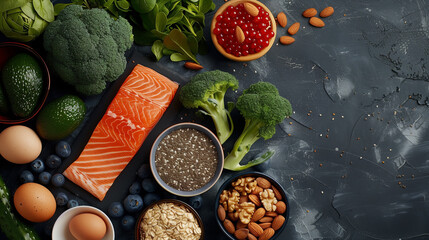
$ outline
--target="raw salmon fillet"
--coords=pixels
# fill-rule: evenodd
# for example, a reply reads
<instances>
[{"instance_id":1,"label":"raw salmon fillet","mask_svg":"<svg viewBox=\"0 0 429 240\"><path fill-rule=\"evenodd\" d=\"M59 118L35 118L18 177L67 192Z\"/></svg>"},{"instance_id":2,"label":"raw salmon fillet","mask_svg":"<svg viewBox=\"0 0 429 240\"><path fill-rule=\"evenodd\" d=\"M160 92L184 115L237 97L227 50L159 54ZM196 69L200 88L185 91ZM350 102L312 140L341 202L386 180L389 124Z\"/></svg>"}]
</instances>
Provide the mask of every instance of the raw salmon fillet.
<instances>
[{"instance_id":1,"label":"raw salmon fillet","mask_svg":"<svg viewBox=\"0 0 429 240\"><path fill-rule=\"evenodd\" d=\"M93 195L102 201L112 184L140 148L149 133L159 120L171 102L178 88L178 84L149 68L137 64L131 73L124 82L100 121L97 125L84 149L76 161L71 164L63 173L67 178Z\"/></svg>"}]
</instances>

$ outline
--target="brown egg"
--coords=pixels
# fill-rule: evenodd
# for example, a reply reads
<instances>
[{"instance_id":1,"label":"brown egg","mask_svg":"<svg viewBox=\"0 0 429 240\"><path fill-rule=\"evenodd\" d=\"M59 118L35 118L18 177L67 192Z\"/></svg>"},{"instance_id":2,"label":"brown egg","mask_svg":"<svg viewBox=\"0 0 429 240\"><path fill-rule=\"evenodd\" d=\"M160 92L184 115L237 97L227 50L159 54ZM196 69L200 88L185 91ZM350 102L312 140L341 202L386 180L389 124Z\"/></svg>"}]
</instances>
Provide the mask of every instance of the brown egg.
<instances>
[{"instance_id":1,"label":"brown egg","mask_svg":"<svg viewBox=\"0 0 429 240\"><path fill-rule=\"evenodd\" d=\"M35 183L25 183L19 187L16 191L14 195L14 205L19 214L26 219L32 222L42 222L46 221L51 218L54 214L56 210L56 202L54 197L50 191L45 187L39 184Z\"/></svg>"},{"instance_id":2,"label":"brown egg","mask_svg":"<svg viewBox=\"0 0 429 240\"><path fill-rule=\"evenodd\" d=\"M69 229L72 235L78 240L101 240L105 236L107 229L106 224L102 218L96 214L92 213L82 213L75 216L70 220L69 225Z\"/></svg>"},{"instance_id":3,"label":"brown egg","mask_svg":"<svg viewBox=\"0 0 429 240\"><path fill-rule=\"evenodd\" d=\"M25 164L30 162L36 159L40 155L42 148L42 144L40 139L36 133L31 128L21 125L14 125L3 130L0 134L0 154L7 160L13 163L18 164Z\"/></svg>"}]
</instances>

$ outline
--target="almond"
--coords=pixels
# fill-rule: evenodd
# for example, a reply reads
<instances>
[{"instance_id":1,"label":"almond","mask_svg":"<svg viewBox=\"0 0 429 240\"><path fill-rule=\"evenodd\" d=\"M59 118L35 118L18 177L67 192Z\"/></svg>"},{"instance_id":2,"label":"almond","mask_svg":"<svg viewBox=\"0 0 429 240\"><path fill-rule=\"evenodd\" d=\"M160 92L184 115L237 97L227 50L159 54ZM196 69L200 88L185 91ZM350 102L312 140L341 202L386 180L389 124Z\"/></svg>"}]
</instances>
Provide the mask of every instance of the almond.
<instances>
[{"instance_id":1,"label":"almond","mask_svg":"<svg viewBox=\"0 0 429 240\"><path fill-rule=\"evenodd\" d=\"M265 229L261 235L260 234L259 240L267 240L271 238L275 233L275 230L272 228L269 228Z\"/></svg>"},{"instance_id":2,"label":"almond","mask_svg":"<svg viewBox=\"0 0 429 240\"><path fill-rule=\"evenodd\" d=\"M226 219L225 219L223 223L223 225L225 229L228 233L234 234L235 230L235 226L234 225L230 220Z\"/></svg>"},{"instance_id":3,"label":"almond","mask_svg":"<svg viewBox=\"0 0 429 240\"><path fill-rule=\"evenodd\" d=\"M287 22L287 18L284 12L280 12L279 14L278 12L277 19L277 20L280 26L284 28L285 26L286 28Z\"/></svg>"},{"instance_id":4,"label":"almond","mask_svg":"<svg viewBox=\"0 0 429 240\"><path fill-rule=\"evenodd\" d=\"M221 205L219 205L217 212L218 216L220 221L224 221L226 217L226 212L223 206Z\"/></svg>"},{"instance_id":5,"label":"almond","mask_svg":"<svg viewBox=\"0 0 429 240\"><path fill-rule=\"evenodd\" d=\"M279 215L273 219L272 224L272 228L277 231L277 230L281 228L285 221L285 217L281 216L283 215Z\"/></svg>"},{"instance_id":6,"label":"almond","mask_svg":"<svg viewBox=\"0 0 429 240\"><path fill-rule=\"evenodd\" d=\"M283 201L278 201L276 205L276 212L279 214L283 214L286 210L287 206L286 205Z\"/></svg>"},{"instance_id":7,"label":"almond","mask_svg":"<svg viewBox=\"0 0 429 240\"><path fill-rule=\"evenodd\" d=\"M295 39L293 37L287 36L281 36L279 40L281 44L285 45L289 45L293 43L294 41L295 43Z\"/></svg>"},{"instance_id":8,"label":"almond","mask_svg":"<svg viewBox=\"0 0 429 240\"><path fill-rule=\"evenodd\" d=\"M237 229L243 228L247 228L247 224L242 223L241 221L237 221L236 228Z\"/></svg>"},{"instance_id":9,"label":"almond","mask_svg":"<svg viewBox=\"0 0 429 240\"><path fill-rule=\"evenodd\" d=\"M264 231L258 224L254 222L250 222L248 225L248 228L251 234L252 234L256 237L259 237Z\"/></svg>"},{"instance_id":10,"label":"almond","mask_svg":"<svg viewBox=\"0 0 429 240\"><path fill-rule=\"evenodd\" d=\"M311 17L309 21L310 24L315 27L319 27L320 28L325 26L325 23L319 18L315 17Z\"/></svg>"},{"instance_id":11,"label":"almond","mask_svg":"<svg viewBox=\"0 0 429 240\"><path fill-rule=\"evenodd\" d=\"M248 239L249 240L258 240L257 237L256 237L250 233L249 233L247 237Z\"/></svg>"},{"instance_id":12,"label":"almond","mask_svg":"<svg viewBox=\"0 0 429 240\"><path fill-rule=\"evenodd\" d=\"M240 240L245 239L246 239L249 233L249 230L245 228L240 228L242 229L239 229L234 232L234 236L238 239Z\"/></svg>"},{"instance_id":13,"label":"almond","mask_svg":"<svg viewBox=\"0 0 429 240\"><path fill-rule=\"evenodd\" d=\"M251 194L249 195L248 196L249 200L253 203L258 207L260 207L262 205L260 200L258 196L256 195Z\"/></svg>"},{"instance_id":14,"label":"almond","mask_svg":"<svg viewBox=\"0 0 429 240\"><path fill-rule=\"evenodd\" d=\"M235 32L236 38L239 43L243 43L245 39L245 35L243 31L240 27L241 26L236 26Z\"/></svg>"},{"instance_id":15,"label":"almond","mask_svg":"<svg viewBox=\"0 0 429 240\"><path fill-rule=\"evenodd\" d=\"M239 203L248 202L248 196L246 195L242 195L241 197L240 195Z\"/></svg>"},{"instance_id":16,"label":"almond","mask_svg":"<svg viewBox=\"0 0 429 240\"><path fill-rule=\"evenodd\" d=\"M234 222L238 220L238 214L233 214L235 213L231 212L227 214L229 219Z\"/></svg>"},{"instance_id":17,"label":"almond","mask_svg":"<svg viewBox=\"0 0 429 240\"><path fill-rule=\"evenodd\" d=\"M282 195L278 189L276 187L272 186L272 189L274 193L277 200L282 200Z\"/></svg>"},{"instance_id":18,"label":"almond","mask_svg":"<svg viewBox=\"0 0 429 240\"><path fill-rule=\"evenodd\" d=\"M255 188L251 193L252 194L259 196L259 193L263 191L263 189L261 187L257 186Z\"/></svg>"},{"instance_id":19,"label":"almond","mask_svg":"<svg viewBox=\"0 0 429 240\"><path fill-rule=\"evenodd\" d=\"M330 6L328 7L327 7L321 11L319 16L323 18L331 16L334 12L334 8Z\"/></svg>"},{"instance_id":20,"label":"almond","mask_svg":"<svg viewBox=\"0 0 429 240\"><path fill-rule=\"evenodd\" d=\"M266 210L262 207L260 208L258 208L254 213L252 217L251 221L256 222L262 218L263 218L266 212Z\"/></svg>"},{"instance_id":21,"label":"almond","mask_svg":"<svg viewBox=\"0 0 429 240\"><path fill-rule=\"evenodd\" d=\"M317 15L317 10L314 8L309 8L305 10L302 14L302 16L308 18L313 17Z\"/></svg>"},{"instance_id":22,"label":"almond","mask_svg":"<svg viewBox=\"0 0 429 240\"><path fill-rule=\"evenodd\" d=\"M264 189L267 189L271 187L271 183L266 179L261 177L259 177L255 180L257 181L257 185Z\"/></svg>"},{"instance_id":23,"label":"almond","mask_svg":"<svg viewBox=\"0 0 429 240\"><path fill-rule=\"evenodd\" d=\"M265 223L260 223L259 226L263 229L264 229L268 228L272 226L272 223L270 222L263 222Z\"/></svg>"},{"instance_id":24,"label":"almond","mask_svg":"<svg viewBox=\"0 0 429 240\"><path fill-rule=\"evenodd\" d=\"M267 212L266 211L265 216L270 217L275 217L279 215L275 212L270 211L272 212Z\"/></svg>"},{"instance_id":25,"label":"almond","mask_svg":"<svg viewBox=\"0 0 429 240\"><path fill-rule=\"evenodd\" d=\"M203 66L200 65L196 63L192 62L187 62L184 64L185 68L187 68L193 70L198 70L203 69Z\"/></svg>"},{"instance_id":26,"label":"almond","mask_svg":"<svg viewBox=\"0 0 429 240\"><path fill-rule=\"evenodd\" d=\"M273 221L273 217L264 217L260 219L259 218L259 222L263 223L268 222L272 222Z\"/></svg>"},{"instance_id":27,"label":"almond","mask_svg":"<svg viewBox=\"0 0 429 240\"><path fill-rule=\"evenodd\" d=\"M259 11L257 7L251 3L245 3L243 4L245 9L252 17L256 17L259 13Z\"/></svg>"},{"instance_id":28,"label":"almond","mask_svg":"<svg viewBox=\"0 0 429 240\"><path fill-rule=\"evenodd\" d=\"M293 24L288 28L288 33L291 35L293 35L297 33L299 31L300 27L300 23L298 22L297 22Z\"/></svg>"}]
</instances>

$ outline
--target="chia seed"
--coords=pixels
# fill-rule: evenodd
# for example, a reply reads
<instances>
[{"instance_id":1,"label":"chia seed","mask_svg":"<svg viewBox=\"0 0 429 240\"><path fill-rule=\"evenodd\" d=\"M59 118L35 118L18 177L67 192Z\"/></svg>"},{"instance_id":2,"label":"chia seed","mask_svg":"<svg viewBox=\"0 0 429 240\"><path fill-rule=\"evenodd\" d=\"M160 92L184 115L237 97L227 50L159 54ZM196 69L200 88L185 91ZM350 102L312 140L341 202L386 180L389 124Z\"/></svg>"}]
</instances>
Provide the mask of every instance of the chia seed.
<instances>
[{"instance_id":1,"label":"chia seed","mask_svg":"<svg viewBox=\"0 0 429 240\"><path fill-rule=\"evenodd\" d=\"M210 138L204 133L192 128L183 128L171 132L159 142L155 155L155 166L162 180L170 187L183 191L192 191L200 188L207 184L214 176L218 163L218 155L216 147Z\"/></svg>"}]
</instances>

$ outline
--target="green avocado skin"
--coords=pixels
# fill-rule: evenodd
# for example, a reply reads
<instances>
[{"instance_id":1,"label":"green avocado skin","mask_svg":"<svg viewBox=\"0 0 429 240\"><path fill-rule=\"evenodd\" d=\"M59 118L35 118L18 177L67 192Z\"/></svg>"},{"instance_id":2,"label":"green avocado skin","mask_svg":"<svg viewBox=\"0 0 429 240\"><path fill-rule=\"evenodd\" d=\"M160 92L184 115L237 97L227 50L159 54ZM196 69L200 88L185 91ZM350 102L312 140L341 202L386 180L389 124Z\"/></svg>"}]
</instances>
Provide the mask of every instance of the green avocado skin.
<instances>
[{"instance_id":1,"label":"green avocado skin","mask_svg":"<svg viewBox=\"0 0 429 240\"><path fill-rule=\"evenodd\" d=\"M27 117L33 112L37 105L43 89L43 72L35 58L25 53L19 53L8 60L2 70L2 81L4 89L3 89L6 96L10 103L10 106L13 114L18 117Z\"/></svg>"}]
</instances>

